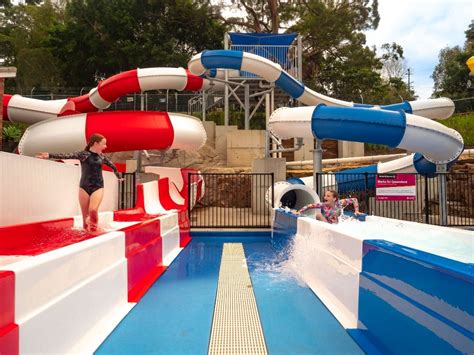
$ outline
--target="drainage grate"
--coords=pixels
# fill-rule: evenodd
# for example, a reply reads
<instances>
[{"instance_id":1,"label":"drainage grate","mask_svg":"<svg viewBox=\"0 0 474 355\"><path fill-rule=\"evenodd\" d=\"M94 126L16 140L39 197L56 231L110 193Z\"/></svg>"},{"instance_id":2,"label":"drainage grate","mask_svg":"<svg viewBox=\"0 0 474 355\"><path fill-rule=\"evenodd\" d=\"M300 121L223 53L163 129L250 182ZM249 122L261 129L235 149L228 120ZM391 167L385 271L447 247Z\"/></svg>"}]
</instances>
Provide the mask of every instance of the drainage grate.
<instances>
[{"instance_id":1,"label":"drainage grate","mask_svg":"<svg viewBox=\"0 0 474 355\"><path fill-rule=\"evenodd\" d=\"M246 261L242 243L225 243L222 255L214 313L208 354L267 354L266 346L255 297Z\"/></svg>"}]
</instances>

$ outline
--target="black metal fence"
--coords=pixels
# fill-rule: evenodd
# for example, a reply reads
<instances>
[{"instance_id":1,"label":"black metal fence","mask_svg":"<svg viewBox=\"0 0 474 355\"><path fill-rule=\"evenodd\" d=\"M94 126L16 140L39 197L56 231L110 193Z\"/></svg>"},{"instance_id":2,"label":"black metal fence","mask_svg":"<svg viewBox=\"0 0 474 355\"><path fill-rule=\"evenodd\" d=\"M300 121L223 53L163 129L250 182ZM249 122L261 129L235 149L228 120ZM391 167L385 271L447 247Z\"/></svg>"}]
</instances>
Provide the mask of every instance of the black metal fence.
<instances>
[{"instance_id":1,"label":"black metal fence","mask_svg":"<svg viewBox=\"0 0 474 355\"><path fill-rule=\"evenodd\" d=\"M203 173L199 174L189 173L189 181L194 181L199 178L203 178L204 186L204 195L198 202L199 191L195 188L189 189L189 207L191 228L269 228L271 224L271 212L273 205L273 193L274 177L273 173L257 173L247 174Z\"/></svg>"},{"instance_id":2,"label":"black metal fence","mask_svg":"<svg viewBox=\"0 0 474 355\"><path fill-rule=\"evenodd\" d=\"M474 226L474 174L468 173L445 173L446 183L444 187L442 173L432 177L420 174L414 174L416 181L416 196L414 200L407 201L377 200L376 182L377 174L371 173L356 174L342 173L336 173L326 174L317 174L317 190L323 194L328 190L337 190L341 198L356 197L359 201L361 211L371 215L431 224L444 225L441 217L443 207L446 214L446 226ZM442 206L442 193L446 193L446 203Z\"/></svg>"},{"instance_id":3,"label":"black metal fence","mask_svg":"<svg viewBox=\"0 0 474 355\"><path fill-rule=\"evenodd\" d=\"M122 176L125 180L119 183L119 200L118 198L119 204L119 209L125 209L134 207L136 202L136 173L123 173Z\"/></svg>"}]
</instances>

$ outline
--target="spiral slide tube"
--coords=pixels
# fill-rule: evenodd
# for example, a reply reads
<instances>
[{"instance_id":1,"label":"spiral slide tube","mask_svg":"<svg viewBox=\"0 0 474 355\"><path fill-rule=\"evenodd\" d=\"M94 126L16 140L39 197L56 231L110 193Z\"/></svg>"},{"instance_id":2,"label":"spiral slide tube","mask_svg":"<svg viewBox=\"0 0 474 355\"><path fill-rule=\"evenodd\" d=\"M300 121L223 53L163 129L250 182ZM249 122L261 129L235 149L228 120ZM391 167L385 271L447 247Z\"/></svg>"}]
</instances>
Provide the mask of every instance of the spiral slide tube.
<instances>
[{"instance_id":1,"label":"spiral slide tube","mask_svg":"<svg viewBox=\"0 0 474 355\"><path fill-rule=\"evenodd\" d=\"M250 53L240 51L222 50L213 50L203 52L194 56L188 63L188 67L191 73L197 75L202 75L208 70L213 70L217 68L247 71L262 77L268 81L273 82L281 89L286 92L295 99L306 105L313 106L322 103L331 106L354 107L375 107L390 110L403 110L408 113L419 115L429 118L443 119L448 118L454 113L454 103L448 98L443 98L424 100L410 101L406 101L402 103L384 106L374 106L354 103L336 99L320 94L306 87L283 70L280 65L260 56Z\"/></svg>"},{"instance_id":2,"label":"spiral slide tube","mask_svg":"<svg viewBox=\"0 0 474 355\"><path fill-rule=\"evenodd\" d=\"M309 106L294 108L282 108L275 111L269 120L269 128L278 138L304 137L323 139L332 139L383 144L404 149L418 153L392 161L360 169L346 170L345 173L361 173L365 172L382 173L417 173L431 174L435 172L437 164L453 164L463 151L463 139L458 132L427 118L447 118L452 115L454 108L453 102L446 98L406 102L400 104L376 107L356 104L331 98L314 92L282 70L279 65L255 54L236 51L216 50L218 51L205 51L193 57L188 64L190 70L193 74L201 75L208 70L218 68L236 69L250 72L260 76L275 84L294 98ZM292 184L306 183L311 177ZM331 182L326 183L330 185L336 185Z\"/></svg>"},{"instance_id":3,"label":"spiral slide tube","mask_svg":"<svg viewBox=\"0 0 474 355\"><path fill-rule=\"evenodd\" d=\"M147 149L153 150L168 149L199 150L205 143L207 138L205 130L201 122L192 116L159 112L119 111L121 112L108 112L86 113L69 116L63 119L51 119L34 124L26 130L19 144L19 154L33 156L42 151L53 153L70 152L84 149L88 137L92 134L98 132L107 137L107 152L127 151Z\"/></svg>"},{"instance_id":4,"label":"spiral slide tube","mask_svg":"<svg viewBox=\"0 0 474 355\"><path fill-rule=\"evenodd\" d=\"M83 149L90 134L97 132L104 134L108 139L108 152L148 149L174 149L197 150L204 145L207 137L201 122L191 116L156 112L107 112L93 113L93 111L105 109L120 97L129 93L150 90L168 89L198 91L210 87L210 81L194 75L182 68L149 68L132 70L115 75L102 82L87 95L68 99L46 101L22 97L21 95L5 95L3 102L4 117L11 121L32 124L26 131L19 144L19 154L34 155L41 151L56 152L67 152ZM220 77L223 73L216 73L215 77ZM57 118L64 115L62 119Z\"/></svg>"},{"instance_id":5,"label":"spiral slide tube","mask_svg":"<svg viewBox=\"0 0 474 355\"><path fill-rule=\"evenodd\" d=\"M117 74L101 82L87 94L77 97L59 100L42 100L24 97L20 95L4 95L3 104L3 117L13 122L21 122L31 124L48 119L75 113L83 113L106 109L120 97L132 93L150 90L171 89L182 91L199 91L210 87L210 81L197 76L182 68L158 68L135 69Z\"/></svg>"}]
</instances>

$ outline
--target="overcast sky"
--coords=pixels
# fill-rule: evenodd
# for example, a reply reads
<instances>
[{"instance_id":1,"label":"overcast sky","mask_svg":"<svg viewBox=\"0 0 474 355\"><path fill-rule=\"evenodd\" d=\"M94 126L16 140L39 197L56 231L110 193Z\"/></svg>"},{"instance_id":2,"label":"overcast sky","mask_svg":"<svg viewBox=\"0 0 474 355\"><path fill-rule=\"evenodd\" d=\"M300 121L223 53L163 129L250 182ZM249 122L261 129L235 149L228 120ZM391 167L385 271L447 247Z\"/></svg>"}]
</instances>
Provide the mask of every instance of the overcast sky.
<instances>
[{"instance_id":1,"label":"overcast sky","mask_svg":"<svg viewBox=\"0 0 474 355\"><path fill-rule=\"evenodd\" d=\"M433 90L433 81L430 77L438 61L439 50L447 46L463 45L465 41L465 32L474 16L474 0L379 0L379 11L381 19L377 30L367 32L367 44L376 45L379 49L382 43L395 42L401 45L404 49L404 55L407 60L408 67L412 70L413 74L411 78L415 91L421 99L430 97Z\"/></svg>"}]
</instances>

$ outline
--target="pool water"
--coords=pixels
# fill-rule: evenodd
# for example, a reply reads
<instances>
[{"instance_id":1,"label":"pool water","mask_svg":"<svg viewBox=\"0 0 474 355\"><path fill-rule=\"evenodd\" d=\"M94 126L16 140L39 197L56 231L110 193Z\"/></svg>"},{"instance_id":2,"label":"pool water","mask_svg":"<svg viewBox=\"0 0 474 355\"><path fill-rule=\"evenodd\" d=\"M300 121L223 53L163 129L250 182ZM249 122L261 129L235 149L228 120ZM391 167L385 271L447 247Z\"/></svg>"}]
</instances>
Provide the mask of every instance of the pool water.
<instances>
[{"instance_id":1,"label":"pool water","mask_svg":"<svg viewBox=\"0 0 474 355\"><path fill-rule=\"evenodd\" d=\"M97 354L120 354L145 353L166 354L207 354L221 258L224 243L243 243L245 253L259 312L268 351L271 354L363 354L363 351L308 287L289 273L283 274L279 257L271 245L269 237L233 237L222 235L218 237L204 236L195 237L163 275L99 348Z\"/></svg>"}]
</instances>

